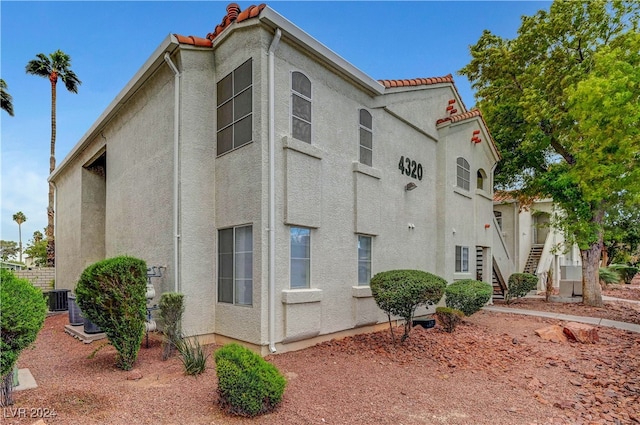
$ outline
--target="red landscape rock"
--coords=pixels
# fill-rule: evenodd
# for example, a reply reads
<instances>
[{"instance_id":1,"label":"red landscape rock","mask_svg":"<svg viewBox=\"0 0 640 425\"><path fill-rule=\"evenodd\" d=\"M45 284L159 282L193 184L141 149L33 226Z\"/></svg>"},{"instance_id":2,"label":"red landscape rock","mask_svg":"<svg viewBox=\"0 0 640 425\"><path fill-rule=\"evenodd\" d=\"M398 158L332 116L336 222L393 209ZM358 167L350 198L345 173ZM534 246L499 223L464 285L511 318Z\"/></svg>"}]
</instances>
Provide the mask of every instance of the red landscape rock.
<instances>
[{"instance_id":1,"label":"red landscape rock","mask_svg":"<svg viewBox=\"0 0 640 425\"><path fill-rule=\"evenodd\" d=\"M557 343L567 342L567 338L563 332L563 328L557 325L552 325L547 327L538 329L534 331L538 336L545 340Z\"/></svg>"},{"instance_id":2,"label":"red landscape rock","mask_svg":"<svg viewBox=\"0 0 640 425\"><path fill-rule=\"evenodd\" d=\"M563 332L570 340L579 342L585 344L591 344L595 343L599 341L599 337L596 328L592 326L581 323L569 322L564 327Z\"/></svg>"}]
</instances>

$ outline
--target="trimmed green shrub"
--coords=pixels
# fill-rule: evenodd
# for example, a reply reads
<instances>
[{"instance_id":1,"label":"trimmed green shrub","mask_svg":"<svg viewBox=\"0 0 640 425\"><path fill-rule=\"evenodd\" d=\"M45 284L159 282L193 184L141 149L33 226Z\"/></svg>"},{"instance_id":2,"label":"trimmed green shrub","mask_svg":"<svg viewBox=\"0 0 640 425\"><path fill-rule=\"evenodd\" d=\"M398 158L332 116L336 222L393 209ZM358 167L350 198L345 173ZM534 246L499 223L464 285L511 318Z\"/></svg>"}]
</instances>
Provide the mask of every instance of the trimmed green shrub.
<instances>
[{"instance_id":1,"label":"trimmed green shrub","mask_svg":"<svg viewBox=\"0 0 640 425\"><path fill-rule=\"evenodd\" d=\"M631 284L633 279L640 269L636 267L624 264L609 264L609 269L613 270L619 273L621 278L625 284Z\"/></svg>"},{"instance_id":2,"label":"trimmed green shrub","mask_svg":"<svg viewBox=\"0 0 640 425\"><path fill-rule=\"evenodd\" d=\"M452 308L448 307L437 307L435 315L439 324L440 324L447 333L452 333L465 315L462 311Z\"/></svg>"},{"instance_id":3,"label":"trimmed green shrub","mask_svg":"<svg viewBox=\"0 0 640 425\"><path fill-rule=\"evenodd\" d=\"M18 359L20 352L34 342L43 325L47 310L47 304L40 289L35 287L26 279L17 278L10 270L0 268L0 303L1 307L0 320L0 375L3 379L0 391L0 405L4 406L13 404L12 395L13 369Z\"/></svg>"},{"instance_id":4,"label":"trimmed green shrub","mask_svg":"<svg viewBox=\"0 0 640 425\"><path fill-rule=\"evenodd\" d=\"M116 366L124 370L130 370L136 360L145 332L146 300L146 273L147 269L145 261L127 256L120 256L95 263L84 270L76 287L76 300L84 315L95 324L101 328L117 351Z\"/></svg>"},{"instance_id":5,"label":"trimmed green shrub","mask_svg":"<svg viewBox=\"0 0 640 425\"><path fill-rule=\"evenodd\" d=\"M216 351L215 355L216 369L218 380L218 391L220 403L223 408L233 414L252 417L272 411L280 404L286 385L286 381L275 366L265 361L262 357L248 349L237 344L233 343L224 346Z\"/></svg>"},{"instance_id":6,"label":"trimmed green shrub","mask_svg":"<svg viewBox=\"0 0 640 425\"><path fill-rule=\"evenodd\" d=\"M490 299L494 288L488 283L476 280L467 279L454 282L445 288L445 303L447 307L453 308L462 311L465 316L470 316L480 310Z\"/></svg>"},{"instance_id":7,"label":"trimmed green shrub","mask_svg":"<svg viewBox=\"0 0 640 425\"><path fill-rule=\"evenodd\" d=\"M197 338L192 339L186 338L175 340L175 345L180 354L180 358L183 364L185 374L194 376L203 373L206 369L206 361L209 355L205 355L205 353Z\"/></svg>"},{"instance_id":8,"label":"trimmed green shrub","mask_svg":"<svg viewBox=\"0 0 640 425\"><path fill-rule=\"evenodd\" d=\"M404 333L401 339L403 342L409 335L411 325L416 308L423 305L433 305L439 302L442 297L447 283L445 279L427 272L418 270L393 270L377 273L371 280L370 285L372 293L378 307L387 313L392 339L396 343L391 322L391 315L400 316L405 320L404 327Z\"/></svg>"},{"instance_id":9,"label":"trimmed green shrub","mask_svg":"<svg viewBox=\"0 0 640 425\"><path fill-rule=\"evenodd\" d=\"M167 360L173 353L181 339L181 321L184 310L184 294L173 292L166 292L161 295L159 302L159 316L163 323L163 350L162 359Z\"/></svg>"},{"instance_id":10,"label":"trimmed green shrub","mask_svg":"<svg viewBox=\"0 0 640 425\"><path fill-rule=\"evenodd\" d=\"M538 280L537 276L529 273L514 273L508 278L507 290L505 294L505 301L508 305L514 298L519 298L525 296L529 292L537 288Z\"/></svg>"},{"instance_id":11,"label":"trimmed green shrub","mask_svg":"<svg viewBox=\"0 0 640 425\"><path fill-rule=\"evenodd\" d=\"M603 268L599 268L599 278L601 283L604 283L604 285L615 284L619 283L621 279L620 274L616 270L609 268L601 267Z\"/></svg>"}]
</instances>

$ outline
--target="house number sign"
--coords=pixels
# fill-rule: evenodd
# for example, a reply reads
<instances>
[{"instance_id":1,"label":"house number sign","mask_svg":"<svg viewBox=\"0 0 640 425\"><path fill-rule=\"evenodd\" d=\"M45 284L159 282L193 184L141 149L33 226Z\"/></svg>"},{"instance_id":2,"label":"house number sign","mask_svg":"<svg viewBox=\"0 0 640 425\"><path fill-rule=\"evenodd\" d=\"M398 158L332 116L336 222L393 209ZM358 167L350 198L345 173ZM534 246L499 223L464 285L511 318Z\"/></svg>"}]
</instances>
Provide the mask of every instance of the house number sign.
<instances>
[{"instance_id":1,"label":"house number sign","mask_svg":"<svg viewBox=\"0 0 640 425\"><path fill-rule=\"evenodd\" d=\"M411 159L408 157L401 156L398 167L402 174L413 178L421 181L423 176L423 167L421 163L417 163L416 161Z\"/></svg>"}]
</instances>

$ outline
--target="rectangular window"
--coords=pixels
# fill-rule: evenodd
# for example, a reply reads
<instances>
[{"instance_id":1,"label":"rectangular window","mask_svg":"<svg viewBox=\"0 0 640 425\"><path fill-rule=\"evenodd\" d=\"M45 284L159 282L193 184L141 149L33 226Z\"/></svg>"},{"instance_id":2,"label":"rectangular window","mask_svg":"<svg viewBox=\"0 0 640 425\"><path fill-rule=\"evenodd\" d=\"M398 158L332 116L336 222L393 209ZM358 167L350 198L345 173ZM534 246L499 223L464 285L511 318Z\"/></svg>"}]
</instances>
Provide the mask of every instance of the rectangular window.
<instances>
[{"instance_id":1,"label":"rectangular window","mask_svg":"<svg viewBox=\"0 0 640 425\"><path fill-rule=\"evenodd\" d=\"M217 83L217 156L246 144L252 141L252 61L251 58Z\"/></svg>"},{"instance_id":2,"label":"rectangular window","mask_svg":"<svg viewBox=\"0 0 640 425\"><path fill-rule=\"evenodd\" d=\"M290 273L290 286L292 289L297 288L310 288L310 229L293 227L290 230L290 262L291 266Z\"/></svg>"},{"instance_id":3,"label":"rectangular window","mask_svg":"<svg viewBox=\"0 0 640 425\"><path fill-rule=\"evenodd\" d=\"M369 285L371 278L371 269L372 247L372 238L369 236L363 236L359 235L358 238L358 285Z\"/></svg>"},{"instance_id":4,"label":"rectangular window","mask_svg":"<svg viewBox=\"0 0 640 425\"><path fill-rule=\"evenodd\" d=\"M455 272L462 273L469 272L469 248L465 246L455 246Z\"/></svg>"},{"instance_id":5,"label":"rectangular window","mask_svg":"<svg viewBox=\"0 0 640 425\"><path fill-rule=\"evenodd\" d=\"M372 126L372 115L367 111L361 108L359 122L360 144L360 162L365 165L372 166L373 139Z\"/></svg>"},{"instance_id":6,"label":"rectangular window","mask_svg":"<svg viewBox=\"0 0 640 425\"><path fill-rule=\"evenodd\" d=\"M242 305L252 305L253 270L252 225L220 230L218 232L218 301Z\"/></svg>"}]
</instances>

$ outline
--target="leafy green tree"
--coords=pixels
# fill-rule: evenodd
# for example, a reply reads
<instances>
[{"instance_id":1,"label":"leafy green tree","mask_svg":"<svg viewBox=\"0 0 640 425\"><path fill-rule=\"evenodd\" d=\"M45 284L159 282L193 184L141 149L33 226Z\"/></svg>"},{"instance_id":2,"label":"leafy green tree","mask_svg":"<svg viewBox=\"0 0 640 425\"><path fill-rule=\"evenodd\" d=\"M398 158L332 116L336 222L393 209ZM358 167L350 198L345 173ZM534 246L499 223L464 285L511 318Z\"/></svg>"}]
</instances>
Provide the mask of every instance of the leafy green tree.
<instances>
[{"instance_id":1,"label":"leafy green tree","mask_svg":"<svg viewBox=\"0 0 640 425\"><path fill-rule=\"evenodd\" d=\"M78 87L81 83L77 76L71 69L71 57L59 49L47 56L42 53L36 55L37 59L29 61L26 67L26 73L46 78L50 81L51 87L51 131L50 154L50 162L49 173L53 172L56 164L55 155L56 131L56 107L57 93L56 89L58 80L62 80L67 90L73 93L77 93ZM54 189L52 184L49 184L48 203L47 213L48 217L48 223L46 233L48 243L47 252L47 264L50 268L55 266L54 216Z\"/></svg>"},{"instance_id":2,"label":"leafy green tree","mask_svg":"<svg viewBox=\"0 0 640 425\"><path fill-rule=\"evenodd\" d=\"M38 267L42 267L46 265L47 255L47 240L43 238L43 234L39 231L35 231L33 235L33 239L29 243L27 247L24 252L30 257L34 260L35 265Z\"/></svg>"},{"instance_id":3,"label":"leafy green tree","mask_svg":"<svg viewBox=\"0 0 640 425\"><path fill-rule=\"evenodd\" d=\"M3 261L7 261L11 259L15 259L15 258L18 253L18 244L14 241L10 241L0 240L0 257Z\"/></svg>"},{"instance_id":4,"label":"leafy green tree","mask_svg":"<svg viewBox=\"0 0 640 425\"><path fill-rule=\"evenodd\" d=\"M608 266L613 263L627 264L634 265L640 264L640 211L636 210L635 211L625 212L620 211L618 214L612 214L607 217L607 225L605 234L604 249L607 251L603 255L603 266Z\"/></svg>"},{"instance_id":5,"label":"leafy green tree","mask_svg":"<svg viewBox=\"0 0 640 425\"><path fill-rule=\"evenodd\" d=\"M14 116L14 113L12 101L12 97L7 90L8 86L6 82L2 79L0 79L0 93L1 109L6 111L10 116Z\"/></svg>"},{"instance_id":6,"label":"leafy green tree","mask_svg":"<svg viewBox=\"0 0 640 425\"><path fill-rule=\"evenodd\" d=\"M23 212L20 211L14 214L13 215L13 221L14 221L18 224L19 228L19 261L22 262L22 256L23 250L22 245L21 230L21 226L25 221L26 223L27 219Z\"/></svg>"},{"instance_id":7,"label":"leafy green tree","mask_svg":"<svg viewBox=\"0 0 640 425\"><path fill-rule=\"evenodd\" d=\"M523 17L516 39L504 39L485 30L477 43L470 48L472 61L458 72L468 77L476 91L477 105L482 112L504 158L495 172L497 189L517 189L520 195L552 197L564 214L553 223L563 230L568 240L576 242L581 250L583 279L583 300L586 305L602 306L598 272L604 238L606 218L622 205L628 210L640 206L640 163L638 131L640 127L640 66L638 54L638 22L640 18L640 3L631 1L555 1L548 11L542 10L530 17Z\"/></svg>"}]
</instances>

